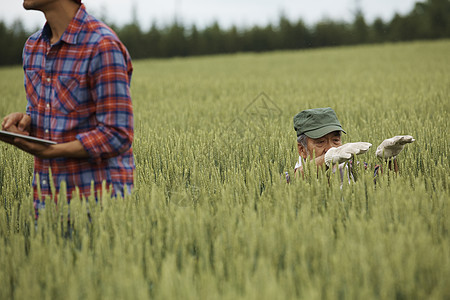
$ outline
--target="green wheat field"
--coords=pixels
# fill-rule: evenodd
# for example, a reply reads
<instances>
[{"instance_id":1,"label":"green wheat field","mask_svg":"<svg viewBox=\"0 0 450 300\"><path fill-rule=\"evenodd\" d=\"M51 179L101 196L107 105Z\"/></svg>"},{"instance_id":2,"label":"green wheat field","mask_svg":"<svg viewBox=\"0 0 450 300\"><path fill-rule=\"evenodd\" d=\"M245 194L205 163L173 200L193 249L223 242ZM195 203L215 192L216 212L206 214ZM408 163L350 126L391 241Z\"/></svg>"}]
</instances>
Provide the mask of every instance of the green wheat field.
<instances>
[{"instance_id":1,"label":"green wheat field","mask_svg":"<svg viewBox=\"0 0 450 300\"><path fill-rule=\"evenodd\" d=\"M56 206L50 199L35 226L31 193L33 157L4 143L0 143L0 299L394 299L450 299L450 203L449 180L450 40L435 41L266 53L135 61L132 85L135 125L136 186L131 195L116 200L105 196L96 203L94 199L61 201ZM329 106L334 108L347 134L342 137L344 142L366 141L374 144L367 153L358 157L357 182L341 185L339 175L307 167L304 179L293 177L293 168L298 158L292 117L303 109ZM25 110L26 104L21 67L0 68L0 115ZM376 146L385 139L400 134L412 134L416 140L399 155L400 174L391 173L384 162L383 173L374 185L372 168L380 162L375 156ZM292 181L288 185L283 172L289 172ZM363 161L369 165L365 171Z\"/></svg>"}]
</instances>

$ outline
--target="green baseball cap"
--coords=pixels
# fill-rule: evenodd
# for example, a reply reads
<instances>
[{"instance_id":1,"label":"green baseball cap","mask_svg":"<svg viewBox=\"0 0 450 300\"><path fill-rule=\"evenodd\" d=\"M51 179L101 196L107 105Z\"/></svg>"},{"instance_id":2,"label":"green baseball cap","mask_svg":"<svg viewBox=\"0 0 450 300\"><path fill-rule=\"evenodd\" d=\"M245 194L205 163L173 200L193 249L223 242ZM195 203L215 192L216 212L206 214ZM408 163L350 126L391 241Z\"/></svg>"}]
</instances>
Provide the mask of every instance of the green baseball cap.
<instances>
[{"instance_id":1,"label":"green baseball cap","mask_svg":"<svg viewBox=\"0 0 450 300\"><path fill-rule=\"evenodd\" d=\"M333 109L328 107L329 108L319 108L304 110L299 113L295 116L293 120L294 124L294 128L297 133L297 137L304 134L310 138L316 139L326 135L331 132L337 131L341 131L346 133L343 129Z\"/></svg>"}]
</instances>

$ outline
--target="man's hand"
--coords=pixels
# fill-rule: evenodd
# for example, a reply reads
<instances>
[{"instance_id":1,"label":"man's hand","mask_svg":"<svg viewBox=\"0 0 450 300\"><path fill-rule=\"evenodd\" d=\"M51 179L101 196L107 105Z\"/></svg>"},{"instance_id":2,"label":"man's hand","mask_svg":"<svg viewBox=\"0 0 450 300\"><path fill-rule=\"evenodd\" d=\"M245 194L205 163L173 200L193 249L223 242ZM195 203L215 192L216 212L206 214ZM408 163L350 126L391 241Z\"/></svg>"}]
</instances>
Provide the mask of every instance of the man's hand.
<instances>
[{"instance_id":1,"label":"man's hand","mask_svg":"<svg viewBox=\"0 0 450 300\"><path fill-rule=\"evenodd\" d=\"M61 157L76 158L88 158L89 155L80 142L76 140L70 142L53 145L49 145L25 140L21 138L1 137L0 139L15 146L24 151L37 157L45 159L49 159ZM22 112L16 112L8 115L4 118L1 124L2 130L30 136L31 117Z\"/></svg>"},{"instance_id":2,"label":"man's hand","mask_svg":"<svg viewBox=\"0 0 450 300\"><path fill-rule=\"evenodd\" d=\"M393 157L395 158L403 149L405 145L406 144L414 142L415 140L412 136L408 135L405 135L401 136L395 136L391 138L387 139L384 140L377 148L376 152L376 156L380 158L381 159L388 159Z\"/></svg>"},{"instance_id":3,"label":"man's hand","mask_svg":"<svg viewBox=\"0 0 450 300\"><path fill-rule=\"evenodd\" d=\"M332 164L339 164L346 161L352 157L353 155L357 155L365 153L372 145L372 144L365 142L358 142L354 143L348 143L339 147L334 147L329 149L326 153L324 157L324 161L327 166L329 166Z\"/></svg>"},{"instance_id":4,"label":"man's hand","mask_svg":"<svg viewBox=\"0 0 450 300\"><path fill-rule=\"evenodd\" d=\"M29 135L31 122L31 117L27 115L24 113L19 112L15 112L10 114L5 117L4 118L1 124L2 128L2 130L7 131L18 133L26 135Z\"/></svg>"},{"instance_id":5,"label":"man's hand","mask_svg":"<svg viewBox=\"0 0 450 300\"><path fill-rule=\"evenodd\" d=\"M16 113L12 113L6 116L3 120L1 124L2 130L6 131L25 135L29 135L30 126L31 122L31 117L23 113L17 112ZM14 138L10 137L6 137L2 136L0 140L14 145Z\"/></svg>"},{"instance_id":6,"label":"man's hand","mask_svg":"<svg viewBox=\"0 0 450 300\"><path fill-rule=\"evenodd\" d=\"M24 139L11 137L3 137L0 139L15 146L22 150L40 158L52 158L54 154L53 153L52 149L49 145L33 142L28 141ZM30 133L31 117L23 113L19 112L15 112L8 115L4 118L1 124L2 130L6 131L25 135L29 135Z\"/></svg>"},{"instance_id":7,"label":"man's hand","mask_svg":"<svg viewBox=\"0 0 450 300\"><path fill-rule=\"evenodd\" d=\"M28 141L24 139L20 138L14 138L12 144L18 148L35 156L44 159L54 158L58 156L56 154L55 156L54 146L56 145L50 145L39 143Z\"/></svg>"}]
</instances>

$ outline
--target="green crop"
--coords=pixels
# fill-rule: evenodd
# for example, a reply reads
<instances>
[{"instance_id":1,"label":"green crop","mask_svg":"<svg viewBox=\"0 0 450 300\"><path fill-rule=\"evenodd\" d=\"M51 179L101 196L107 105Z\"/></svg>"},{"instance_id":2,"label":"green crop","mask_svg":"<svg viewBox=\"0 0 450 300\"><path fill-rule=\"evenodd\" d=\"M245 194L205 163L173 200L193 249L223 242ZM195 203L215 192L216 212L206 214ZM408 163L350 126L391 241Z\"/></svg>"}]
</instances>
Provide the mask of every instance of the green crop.
<instances>
[{"instance_id":1,"label":"green crop","mask_svg":"<svg viewBox=\"0 0 450 300\"><path fill-rule=\"evenodd\" d=\"M252 54L243 54L180 59L135 61L132 85L135 120L136 185L131 195L118 199L103 198L98 202L73 199L70 206L62 200L57 205L49 201L35 226L31 189L33 157L4 143L0 145L0 299L288 299L450 299L450 262L449 149L450 41L441 41ZM343 136L344 142L366 141L374 144L367 153L355 158L361 162L354 165L359 181L341 186L339 175L306 166L305 179L295 177L292 170L298 158L292 117L303 109L328 106L334 108L347 134ZM1 68L0 73L0 115L25 110L26 101L23 86L23 71L19 68ZM416 140L399 155L400 174L396 174L375 157L375 149L383 140L399 134L411 134ZM376 164L383 164L383 173L374 185L373 169ZM287 185L284 172L289 172L292 181ZM370 165L365 171L362 161Z\"/></svg>"}]
</instances>

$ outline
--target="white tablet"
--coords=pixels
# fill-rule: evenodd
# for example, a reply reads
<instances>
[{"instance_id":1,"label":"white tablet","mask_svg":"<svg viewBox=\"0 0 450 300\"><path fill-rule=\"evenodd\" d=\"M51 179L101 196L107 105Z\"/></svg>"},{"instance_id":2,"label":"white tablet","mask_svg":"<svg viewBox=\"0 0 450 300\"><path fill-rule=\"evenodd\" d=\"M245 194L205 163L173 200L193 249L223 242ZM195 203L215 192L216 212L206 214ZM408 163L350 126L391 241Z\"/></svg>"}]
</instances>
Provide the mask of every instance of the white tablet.
<instances>
[{"instance_id":1,"label":"white tablet","mask_svg":"<svg viewBox=\"0 0 450 300\"><path fill-rule=\"evenodd\" d=\"M42 139L30 136L20 134L6 131L0 130L0 136L6 137L10 137L14 138L15 137L22 138L29 141L34 142L42 143L43 144L51 145L58 144L55 142L50 140Z\"/></svg>"}]
</instances>

